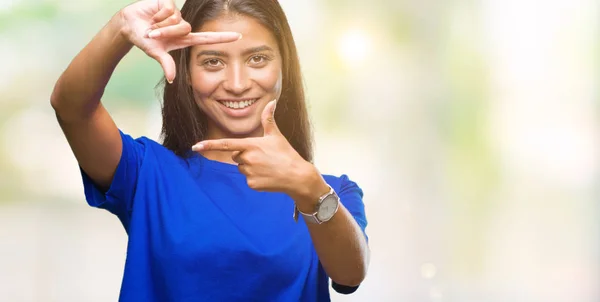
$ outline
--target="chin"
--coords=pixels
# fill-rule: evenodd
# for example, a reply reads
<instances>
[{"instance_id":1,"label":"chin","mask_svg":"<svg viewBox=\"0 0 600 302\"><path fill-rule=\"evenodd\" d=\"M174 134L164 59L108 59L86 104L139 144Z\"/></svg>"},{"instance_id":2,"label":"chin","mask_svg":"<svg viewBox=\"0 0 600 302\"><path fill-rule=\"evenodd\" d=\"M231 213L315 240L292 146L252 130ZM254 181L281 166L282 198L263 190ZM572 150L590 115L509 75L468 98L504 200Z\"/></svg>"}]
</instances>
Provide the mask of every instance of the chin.
<instances>
[{"instance_id":1,"label":"chin","mask_svg":"<svg viewBox=\"0 0 600 302\"><path fill-rule=\"evenodd\" d=\"M224 127L225 133L232 137L238 138L249 137L258 136L262 135L262 127L255 127L241 126L235 127Z\"/></svg>"}]
</instances>

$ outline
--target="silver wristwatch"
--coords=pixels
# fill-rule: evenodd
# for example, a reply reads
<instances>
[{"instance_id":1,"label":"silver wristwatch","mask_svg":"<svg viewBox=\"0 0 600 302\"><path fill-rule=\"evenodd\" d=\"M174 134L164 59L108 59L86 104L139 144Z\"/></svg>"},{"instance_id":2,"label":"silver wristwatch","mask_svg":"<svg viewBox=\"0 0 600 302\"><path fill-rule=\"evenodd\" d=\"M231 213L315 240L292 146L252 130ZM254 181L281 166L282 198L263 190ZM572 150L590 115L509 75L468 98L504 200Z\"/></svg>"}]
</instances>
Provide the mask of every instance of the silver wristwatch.
<instances>
[{"instance_id":1,"label":"silver wristwatch","mask_svg":"<svg viewBox=\"0 0 600 302\"><path fill-rule=\"evenodd\" d=\"M340 200L338 196L331 186L329 186L330 190L326 194L322 195L319 199L314 213L307 213L301 212L294 204L294 219L297 223L298 218L298 214L300 214L304 217L306 221L310 223L321 224L330 220L336 213L339 207Z\"/></svg>"}]
</instances>

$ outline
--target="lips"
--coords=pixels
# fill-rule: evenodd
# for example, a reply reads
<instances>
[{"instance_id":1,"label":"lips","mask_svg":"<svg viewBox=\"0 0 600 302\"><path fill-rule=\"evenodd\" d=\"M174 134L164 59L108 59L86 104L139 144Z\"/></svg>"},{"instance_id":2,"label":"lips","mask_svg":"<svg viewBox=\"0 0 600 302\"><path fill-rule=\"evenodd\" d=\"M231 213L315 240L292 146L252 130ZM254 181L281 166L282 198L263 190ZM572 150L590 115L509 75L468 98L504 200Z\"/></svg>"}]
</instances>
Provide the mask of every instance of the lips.
<instances>
[{"instance_id":1,"label":"lips","mask_svg":"<svg viewBox=\"0 0 600 302\"><path fill-rule=\"evenodd\" d=\"M256 99L249 99L229 100L218 100L221 104L228 108L233 109L243 109L250 106L255 103L258 99L254 98Z\"/></svg>"},{"instance_id":2,"label":"lips","mask_svg":"<svg viewBox=\"0 0 600 302\"><path fill-rule=\"evenodd\" d=\"M226 98L221 99L217 98L214 100L221 104L220 108L225 115L231 118L238 119L246 118L251 116L255 116L257 105L256 104L260 102L260 98L253 98L225 99Z\"/></svg>"}]
</instances>

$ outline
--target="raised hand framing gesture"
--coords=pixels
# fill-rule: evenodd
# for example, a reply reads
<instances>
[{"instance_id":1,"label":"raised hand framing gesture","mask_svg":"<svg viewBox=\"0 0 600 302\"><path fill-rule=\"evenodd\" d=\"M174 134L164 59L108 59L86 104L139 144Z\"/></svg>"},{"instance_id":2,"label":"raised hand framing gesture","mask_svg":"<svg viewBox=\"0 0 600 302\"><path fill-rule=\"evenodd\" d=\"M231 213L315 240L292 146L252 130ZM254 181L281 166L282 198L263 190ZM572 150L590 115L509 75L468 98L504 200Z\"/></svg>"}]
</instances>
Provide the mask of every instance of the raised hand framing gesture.
<instances>
[{"instance_id":1,"label":"raised hand framing gesture","mask_svg":"<svg viewBox=\"0 0 600 302\"><path fill-rule=\"evenodd\" d=\"M297 51L287 18L277 0L186 0L180 12L172 0L138 0L114 15L72 61L57 81L50 100L56 116L81 170L86 199L91 206L105 209L118 216L126 230L129 242L120 299L131 301L196 299L201 300L231 301L246 297L258 300L291 300L329 301L329 278L337 291L347 293L355 290L365 277L369 256L365 233L366 221L361 188L346 176L322 175L313 164L310 127ZM116 67L134 46L161 64L167 83L179 76L177 85L166 85L162 99L163 143L144 137L136 139L119 129L102 102L103 94ZM190 149L203 155L188 161ZM275 116L277 101L287 109ZM300 224L292 224L292 218L303 217ZM213 169L205 169L210 160ZM278 193L257 193L252 190Z\"/></svg>"},{"instance_id":2,"label":"raised hand framing gesture","mask_svg":"<svg viewBox=\"0 0 600 302\"><path fill-rule=\"evenodd\" d=\"M221 43L235 41L242 37L239 33L229 32L193 32L190 24L183 19L173 0L143 0L128 6L120 11L124 36L134 45L159 62L169 83L173 81L176 75L175 61L167 52L195 45Z\"/></svg>"},{"instance_id":3,"label":"raised hand framing gesture","mask_svg":"<svg viewBox=\"0 0 600 302\"><path fill-rule=\"evenodd\" d=\"M247 178L248 187L259 191L280 192L286 193L295 199L302 200L304 196L315 194L314 189L319 188L317 194L321 194L327 191L327 187L315 167L303 159L289 143L279 130L274 119L274 114L276 106L276 99L266 105L261 116L261 121L264 131L263 137L231 138L202 141L193 146L192 150L197 152L210 151L232 151L232 159L238 164L238 168Z\"/></svg>"}]
</instances>

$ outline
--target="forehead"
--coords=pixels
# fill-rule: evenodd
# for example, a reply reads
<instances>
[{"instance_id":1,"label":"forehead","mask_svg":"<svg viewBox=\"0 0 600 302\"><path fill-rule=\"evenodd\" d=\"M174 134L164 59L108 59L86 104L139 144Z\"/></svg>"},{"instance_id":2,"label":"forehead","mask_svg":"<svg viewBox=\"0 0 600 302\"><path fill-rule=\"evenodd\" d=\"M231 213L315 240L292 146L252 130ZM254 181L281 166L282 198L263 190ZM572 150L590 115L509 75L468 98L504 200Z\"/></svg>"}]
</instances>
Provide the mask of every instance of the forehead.
<instances>
[{"instance_id":1,"label":"forehead","mask_svg":"<svg viewBox=\"0 0 600 302\"><path fill-rule=\"evenodd\" d=\"M270 30L257 20L254 18L238 14L228 14L226 15L222 15L215 19L205 22L198 30L202 32L218 32L222 31L237 32L242 34L242 39L235 42L218 44L193 46L195 50L204 49L211 49L234 50L237 48L256 47L254 46L266 45L277 51L278 51L277 42L274 36Z\"/></svg>"}]
</instances>

